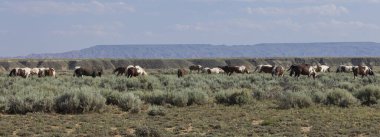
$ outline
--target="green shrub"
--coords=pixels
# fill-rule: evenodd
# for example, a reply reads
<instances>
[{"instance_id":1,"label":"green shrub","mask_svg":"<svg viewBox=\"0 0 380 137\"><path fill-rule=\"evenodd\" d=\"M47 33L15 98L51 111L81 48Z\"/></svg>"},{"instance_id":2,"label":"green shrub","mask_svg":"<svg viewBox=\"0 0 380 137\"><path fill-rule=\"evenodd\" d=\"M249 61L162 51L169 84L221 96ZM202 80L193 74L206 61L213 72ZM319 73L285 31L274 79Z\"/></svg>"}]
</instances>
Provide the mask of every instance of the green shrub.
<instances>
[{"instance_id":1,"label":"green shrub","mask_svg":"<svg viewBox=\"0 0 380 137\"><path fill-rule=\"evenodd\" d=\"M140 127L136 128L135 133L136 136L139 137L159 137L161 136L159 131L155 128L148 127L144 126L145 127Z\"/></svg>"},{"instance_id":2,"label":"green shrub","mask_svg":"<svg viewBox=\"0 0 380 137\"><path fill-rule=\"evenodd\" d=\"M104 108L106 100L100 93L90 91L86 90L76 90L78 91L74 91L66 92L58 96L55 100L55 104L56 112L65 114L76 113L97 112L99 112Z\"/></svg>"},{"instance_id":3,"label":"green shrub","mask_svg":"<svg viewBox=\"0 0 380 137\"><path fill-rule=\"evenodd\" d=\"M171 102L172 105L182 107L187 106L189 98L188 99L188 94L185 92L179 92L175 93L170 96L169 95L168 102Z\"/></svg>"},{"instance_id":4,"label":"green shrub","mask_svg":"<svg viewBox=\"0 0 380 137\"><path fill-rule=\"evenodd\" d=\"M319 103L322 104L326 102L326 98L327 98L325 93L320 91L316 91L312 93L312 98L315 103Z\"/></svg>"},{"instance_id":5,"label":"green shrub","mask_svg":"<svg viewBox=\"0 0 380 137\"><path fill-rule=\"evenodd\" d=\"M306 108L311 106L312 104L313 106L313 102L310 96L306 95L305 93L299 92L287 92L289 93L285 93L280 99L279 103L279 107L283 109L296 108Z\"/></svg>"},{"instance_id":6,"label":"green shrub","mask_svg":"<svg viewBox=\"0 0 380 137\"><path fill-rule=\"evenodd\" d=\"M165 103L167 96L168 95L161 91L154 91L152 92L147 93L142 96L141 96L144 101L149 103L152 104L161 105Z\"/></svg>"},{"instance_id":7,"label":"green shrub","mask_svg":"<svg viewBox=\"0 0 380 137\"><path fill-rule=\"evenodd\" d=\"M165 116L165 111L163 107L159 106L153 106L155 105L151 106L150 106L148 110L148 115L153 116L157 116L157 115L161 116Z\"/></svg>"},{"instance_id":8,"label":"green shrub","mask_svg":"<svg viewBox=\"0 0 380 137\"><path fill-rule=\"evenodd\" d=\"M29 112L52 112L53 110L54 102L51 96L41 96L43 95L36 93L38 94L30 94L22 95L8 96L8 97L7 101L3 110L8 113L13 114L25 114Z\"/></svg>"},{"instance_id":9,"label":"green shrub","mask_svg":"<svg viewBox=\"0 0 380 137\"><path fill-rule=\"evenodd\" d=\"M133 93L123 93L125 94L120 94L119 98L118 96L117 98L118 102L117 106L119 106L123 111L127 111L131 110L131 112L138 113L136 112L140 112L142 103L139 97L134 95Z\"/></svg>"},{"instance_id":10,"label":"green shrub","mask_svg":"<svg viewBox=\"0 0 380 137\"><path fill-rule=\"evenodd\" d=\"M216 102L221 104L234 105L239 105L246 104L250 101L250 97L251 97L247 92L241 91L242 92L234 91L220 91L222 92L218 92L215 96Z\"/></svg>"},{"instance_id":11,"label":"green shrub","mask_svg":"<svg viewBox=\"0 0 380 137\"><path fill-rule=\"evenodd\" d=\"M0 97L0 113L3 112L5 112L6 105L7 101L5 97L1 96Z\"/></svg>"},{"instance_id":12,"label":"green shrub","mask_svg":"<svg viewBox=\"0 0 380 137\"><path fill-rule=\"evenodd\" d=\"M206 104L208 101L208 95L206 93L199 91L194 90L196 91L187 91L188 95L188 101L187 105L197 104L199 105Z\"/></svg>"},{"instance_id":13,"label":"green shrub","mask_svg":"<svg viewBox=\"0 0 380 137\"><path fill-rule=\"evenodd\" d=\"M32 108L33 107L29 104L24 102L24 100L20 97L13 96L9 96L8 98L6 107L5 112L11 114L25 114L29 112L31 112Z\"/></svg>"},{"instance_id":14,"label":"green shrub","mask_svg":"<svg viewBox=\"0 0 380 137\"><path fill-rule=\"evenodd\" d=\"M357 99L349 92L343 89L335 89L331 90L327 93L326 102L327 105L336 105L342 107L349 107L357 104Z\"/></svg>"},{"instance_id":15,"label":"green shrub","mask_svg":"<svg viewBox=\"0 0 380 137\"><path fill-rule=\"evenodd\" d=\"M361 88L355 96L360 100L363 105L369 105L378 104L380 101L380 87L372 85L368 85L366 86Z\"/></svg>"}]
</instances>

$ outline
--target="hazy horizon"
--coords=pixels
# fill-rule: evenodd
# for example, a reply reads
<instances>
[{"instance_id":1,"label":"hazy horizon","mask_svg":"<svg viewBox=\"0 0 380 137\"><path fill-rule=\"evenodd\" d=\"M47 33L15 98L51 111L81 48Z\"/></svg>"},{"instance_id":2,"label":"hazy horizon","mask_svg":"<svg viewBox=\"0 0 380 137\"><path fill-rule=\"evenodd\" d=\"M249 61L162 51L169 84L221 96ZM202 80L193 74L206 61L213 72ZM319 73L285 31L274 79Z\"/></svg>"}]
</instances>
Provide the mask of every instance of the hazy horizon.
<instances>
[{"instance_id":1,"label":"hazy horizon","mask_svg":"<svg viewBox=\"0 0 380 137\"><path fill-rule=\"evenodd\" d=\"M380 30L380 19L375 16L380 10L380 0L307 0L303 1L295 0L183 0L179 1L165 0L81 0L51 1L47 0L25 1L17 1L5 0L0 2L0 16L2 20L0 24L0 57L21 56L36 53L55 53L82 49L97 45L147 44L182 44L192 43L222 45L252 45L262 43L302 43L325 42L379 42Z\"/></svg>"}]
</instances>

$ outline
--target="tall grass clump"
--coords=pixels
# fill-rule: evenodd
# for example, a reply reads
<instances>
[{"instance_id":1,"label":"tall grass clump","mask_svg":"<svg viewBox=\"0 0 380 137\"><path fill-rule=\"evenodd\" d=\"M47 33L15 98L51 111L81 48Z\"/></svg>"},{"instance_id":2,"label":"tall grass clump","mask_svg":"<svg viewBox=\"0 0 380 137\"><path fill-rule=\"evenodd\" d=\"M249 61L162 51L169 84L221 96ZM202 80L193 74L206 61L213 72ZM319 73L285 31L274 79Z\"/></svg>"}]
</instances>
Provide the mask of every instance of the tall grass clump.
<instances>
[{"instance_id":1,"label":"tall grass clump","mask_svg":"<svg viewBox=\"0 0 380 137\"><path fill-rule=\"evenodd\" d=\"M355 95L361 102L364 105L368 105L378 104L380 101L380 87L373 85L369 85L362 87Z\"/></svg>"},{"instance_id":2,"label":"tall grass clump","mask_svg":"<svg viewBox=\"0 0 380 137\"><path fill-rule=\"evenodd\" d=\"M54 104L53 97L49 95L44 95L43 93L39 92L36 91L36 93L24 94L19 94L8 96L7 96L4 109L5 112L11 114L25 114L31 112L50 112L54 111Z\"/></svg>"},{"instance_id":3,"label":"tall grass clump","mask_svg":"<svg viewBox=\"0 0 380 137\"><path fill-rule=\"evenodd\" d=\"M57 113L69 114L73 114L91 112L98 112L102 111L105 106L106 99L99 93L86 89L82 89L80 90L76 90L64 92L64 93L60 95L55 98L55 108Z\"/></svg>"},{"instance_id":4,"label":"tall grass clump","mask_svg":"<svg viewBox=\"0 0 380 137\"><path fill-rule=\"evenodd\" d=\"M7 101L5 97L4 96L0 96L0 113L3 112L5 112L6 105Z\"/></svg>"},{"instance_id":5,"label":"tall grass clump","mask_svg":"<svg viewBox=\"0 0 380 137\"><path fill-rule=\"evenodd\" d=\"M279 108L283 109L296 108L306 108L312 106L313 104L312 98L306 94L302 92L286 92L280 99L279 104Z\"/></svg>"},{"instance_id":6,"label":"tall grass clump","mask_svg":"<svg viewBox=\"0 0 380 137\"><path fill-rule=\"evenodd\" d=\"M117 98L118 102L117 106L121 108L124 111L129 111L129 110L134 113L136 113L140 112L142 104L142 103L139 97L134 95L133 93L123 93Z\"/></svg>"},{"instance_id":7,"label":"tall grass clump","mask_svg":"<svg viewBox=\"0 0 380 137\"><path fill-rule=\"evenodd\" d=\"M328 92L326 96L326 102L324 102L328 105L336 105L342 107L348 107L356 105L358 102L356 98L349 92L347 90L341 89L333 89Z\"/></svg>"},{"instance_id":8,"label":"tall grass clump","mask_svg":"<svg viewBox=\"0 0 380 137\"><path fill-rule=\"evenodd\" d=\"M140 98L132 93L126 93L115 91L109 90L105 90L100 93L106 98L106 104L116 105L124 111L128 111L131 110L131 112L140 112L142 104L142 102Z\"/></svg>"},{"instance_id":9,"label":"tall grass clump","mask_svg":"<svg viewBox=\"0 0 380 137\"><path fill-rule=\"evenodd\" d=\"M204 92L197 90L188 90L184 92L187 92L188 96L188 101L187 105L189 106L190 105L196 104L200 105L208 103L208 98L209 100L208 94L207 94Z\"/></svg>"},{"instance_id":10,"label":"tall grass clump","mask_svg":"<svg viewBox=\"0 0 380 137\"><path fill-rule=\"evenodd\" d=\"M221 91L217 93L216 92L215 98L216 102L220 104L233 105L241 105L246 104L251 100L251 96L248 92L242 91L230 90L226 90L228 91Z\"/></svg>"}]
</instances>

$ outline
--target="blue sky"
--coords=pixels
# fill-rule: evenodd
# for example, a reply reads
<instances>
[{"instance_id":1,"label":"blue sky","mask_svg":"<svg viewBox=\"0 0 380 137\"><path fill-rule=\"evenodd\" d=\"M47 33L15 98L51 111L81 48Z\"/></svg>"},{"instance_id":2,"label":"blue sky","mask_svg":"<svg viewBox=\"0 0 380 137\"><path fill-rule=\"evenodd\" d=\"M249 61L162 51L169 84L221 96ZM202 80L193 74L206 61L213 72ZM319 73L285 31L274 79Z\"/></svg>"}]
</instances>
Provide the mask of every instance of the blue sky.
<instances>
[{"instance_id":1,"label":"blue sky","mask_svg":"<svg viewBox=\"0 0 380 137\"><path fill-rule=\"evenodd\" d=\"M50 53L81 49L95 45L108 44L181 44L224 44L228 45L241 44L307 42L334 42L365 41L380 42L380 0L60 0L0 0L0 57L24 55L32 53Z\"/></svg>"}]
</instances>

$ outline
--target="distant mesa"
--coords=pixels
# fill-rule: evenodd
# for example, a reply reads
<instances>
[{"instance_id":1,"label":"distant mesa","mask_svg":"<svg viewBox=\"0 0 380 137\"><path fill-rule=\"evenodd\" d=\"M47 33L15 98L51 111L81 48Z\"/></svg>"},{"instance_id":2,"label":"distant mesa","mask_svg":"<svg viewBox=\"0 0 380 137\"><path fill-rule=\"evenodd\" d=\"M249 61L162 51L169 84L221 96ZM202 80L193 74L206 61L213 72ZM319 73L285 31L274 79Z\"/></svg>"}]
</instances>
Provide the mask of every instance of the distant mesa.
<instances>
[{"instance_id":1,"label":"distant mesa","mask_svg":"<svg viewBox=\"0 0 380 137\"><path fill-rule=\"evenodd\" d=\"M235 58L244 57L248 58L273 57L376 57L380 56L380 43L370 42L330 42L328 43L267 43L252 45L233 45L229 46L225 45L195 44L162 44L140 45L99 45L76 51L72 51L60 53L33 54L16 58L79 58L138 58L143 59L147 58L151 59L178 58L178 59L185 58Z\"/></svg>"}]
</instances>

